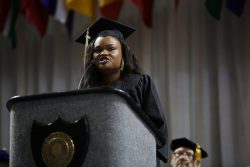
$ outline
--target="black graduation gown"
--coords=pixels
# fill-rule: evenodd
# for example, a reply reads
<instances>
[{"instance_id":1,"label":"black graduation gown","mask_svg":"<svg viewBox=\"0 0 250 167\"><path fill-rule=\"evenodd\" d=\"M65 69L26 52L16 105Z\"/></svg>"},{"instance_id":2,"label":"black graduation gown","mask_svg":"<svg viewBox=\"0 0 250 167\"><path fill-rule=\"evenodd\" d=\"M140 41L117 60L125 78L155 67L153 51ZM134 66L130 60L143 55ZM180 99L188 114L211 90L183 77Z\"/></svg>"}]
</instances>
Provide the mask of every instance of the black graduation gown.
<instances>
[{"instance_id":1,"label":"black graduation gown","mask_svg":"<svg viewBox=\"0 0 250 167\"><path fill-rule=\"evenodd\" d=\"M165 137L166 141L165 145L162 147L157 146L157 158L163 160L161 161L167 162L168 155L167 132L167 127L163 110L162 109L160 102L159 97L152 79L147 75L143 74L131 74L128 76L124 77L121 79L115 82L112 86L113 88L120 89L127 93L128 93L141 109L145 112L158 128L164 137ZM159 161L157 162L157 166L159 166Z\"/></svg>"}]
</instances>

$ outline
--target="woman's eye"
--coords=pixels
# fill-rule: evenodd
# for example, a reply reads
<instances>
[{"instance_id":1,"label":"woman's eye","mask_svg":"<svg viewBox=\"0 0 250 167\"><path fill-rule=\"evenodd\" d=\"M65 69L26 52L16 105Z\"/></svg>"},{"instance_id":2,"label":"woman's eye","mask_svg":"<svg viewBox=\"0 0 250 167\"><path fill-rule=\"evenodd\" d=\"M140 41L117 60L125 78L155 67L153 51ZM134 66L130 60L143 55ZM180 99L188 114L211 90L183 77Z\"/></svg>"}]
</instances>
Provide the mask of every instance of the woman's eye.
<instances>
[{"instance_id":1,"label":"woman's eye","mask_svg":"<svg viewBox=\"0 0 250 167\"><path fill-rule=\"evenodd\" d=\"M112 51L116 49L114 47L110 47L109 50L110 51Z\"/></svg>"},{"instance_id":2,"label":"woman's eye","mask_svg":"<svg viewBox=\"0 0 250 167\"><path fill-rule=\"evenodd\" d=\"M97 48L95 49L94 50L95 53L100 53L101 51L101 49Z\"/></svg>"}]
</instances>

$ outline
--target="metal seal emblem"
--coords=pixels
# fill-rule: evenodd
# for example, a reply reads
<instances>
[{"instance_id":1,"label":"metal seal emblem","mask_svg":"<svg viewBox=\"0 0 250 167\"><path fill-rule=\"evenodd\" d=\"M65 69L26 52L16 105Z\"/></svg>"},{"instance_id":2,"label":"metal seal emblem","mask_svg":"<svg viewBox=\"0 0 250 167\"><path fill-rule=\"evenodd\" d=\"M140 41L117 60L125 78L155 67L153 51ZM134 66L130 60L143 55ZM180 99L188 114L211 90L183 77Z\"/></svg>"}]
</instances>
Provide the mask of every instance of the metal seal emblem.
<instances>
[{"instance_id":1,"label":"metal seal emblem","mask_svg":"<svg viewBox=\"0 0 250 167\"><path fill-rule=\"evenodd\" d=\"M70 136L65 133L61 132L53 132L55 133L51 133L47 138L46 137L42 145L42 151L41 149L42 157L42 158L47 167L65 167L71 163L69 162L71 162L75 152L75 148L74 143Z\"/></svg>"}]
</instances>

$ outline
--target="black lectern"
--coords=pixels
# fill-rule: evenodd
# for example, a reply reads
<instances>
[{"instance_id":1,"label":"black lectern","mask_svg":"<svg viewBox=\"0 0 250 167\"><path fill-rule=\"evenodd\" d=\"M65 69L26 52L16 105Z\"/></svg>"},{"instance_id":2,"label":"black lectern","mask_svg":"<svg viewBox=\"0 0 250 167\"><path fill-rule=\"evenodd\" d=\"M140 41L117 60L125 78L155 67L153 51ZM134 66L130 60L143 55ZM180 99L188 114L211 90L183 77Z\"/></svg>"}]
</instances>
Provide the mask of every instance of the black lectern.
<instances>
[{"instance_id":1,"label":"black lectern","mask_svg":"<svg viewBox=\"0 0 250 167\"><path fill-rule=\"evenodd\" d=\"M101 89L92 89L55 93L43 94L18 97L13 97L8 101L7 106L10 112L10 167L56 166L108 167L156 167L156 142L161 142L162 140L160 135L156 128L145 114L136 105L127 94L119 90L99 88ZM73 136L73 130L80 128L80 141ZM76 155L81 162L74 165ZM83 127L73 127L80 122L82 122ZM77 150L80 145L84 150L81 151ZM41 133L42 140L38 139Z\"/></svg>"}]
</instances>

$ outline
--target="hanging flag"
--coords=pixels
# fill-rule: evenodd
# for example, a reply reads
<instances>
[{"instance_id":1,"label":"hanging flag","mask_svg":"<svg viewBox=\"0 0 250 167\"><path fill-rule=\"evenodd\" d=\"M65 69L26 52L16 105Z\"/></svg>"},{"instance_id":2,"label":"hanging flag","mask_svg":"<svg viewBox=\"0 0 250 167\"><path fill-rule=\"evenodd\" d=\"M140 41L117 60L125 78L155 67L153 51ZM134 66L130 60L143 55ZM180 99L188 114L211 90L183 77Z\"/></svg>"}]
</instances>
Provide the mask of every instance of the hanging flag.
<instances>
[{"instance_id":1,"label":"hanging flag","mask_svg":"<svg viewBox=\"0 0 250 167\"><path fill-rule=\"evenodd\" d=\"M10 38L11 42L12 48L16 48L17 44L16 29L16 22L19 14L20 8L20 1L18 0L11 0L10 3L10 8L9 13L6 20L3 30L3 32L2 30L4 36L8 36Z\"/></svg>"},{"instance_id":2,"label":"hanging flag","mask_svg":"<svg viewBox=\"0 0 250 167\"><path fill-rule=\"evenodd\" d=\"M180 0L175 0L175 10L177 11L179 7L180 3Z\"/></svg>"},{"instance_id":3,"label":"hanging flag","mask_svg":"<svg viewBox=\"0 0 250 167\"><path fill-rule=\"evenodd\" d=\"M66 7L65 0L57 0L57 4L56 9L54 16L55 20L57 20L62 23L65 24L65 22L66 22L69 11L68 10Z\"/></svg>"},{"instance_id":4,"label":"hanging flag","mask_svg":"<svg viewBox=\"0 0 250 167\"><path fill-rule=\"evenodd\" d=\"M103 16L113 20L117 20L120 13L121 8L123 3L123 0L99 0L99 5L101 13Z\"/></svg>"},{"instance_id":5,"label":"hanging flag","mask_svg":"<svg viewBox=\"0 0 250 167\"><path fill-rule=\"evenodd\" d=\"M54 15L56 10L57 4L57 0L40 0L41 4L49 11L49 14Z\"/></svg>"},{"instance_id":6,"label":"hanging flag","mask_svg":"<svg viewBox=\"0 0 250 167\"><path fill-rule=\"evenodd\" d=\"M227 0L226 4L227 8L235 14L240 17L242 15L245 4L246 1L244 0Z\"/></svg>"},{"instance_id":7,"label":"hanging flag","mask_svg":"<svg viewBox=\"0 0 250 167\"><path fill-rule=\"evenodd\" d=\"M68 10L66 6L65 0L57 0L57 4L56 11L54 16L55 20L57 20L63 24L65 24L69 37L71 37L73 26L74 15L74 11L72 10Z\"/></svg>"},{"instance_id":8,"label":"hanging flag","mask_svg":"<svg viewBox=\"0 0 250 167\"><path fill-rule=\"evenodd\" d=\"M222 2L223 4L222 0L206 0L205 4L208 11L212 16L219 20L220 18L221 11L222 7Z\"/></svg>"},{"instance_id":9,"label":"hanging flag","mask_svg":"<svg viewBox=\"0 0 250 167\"><path fill-rule=\"evenodd\" d=\"M80 13L85 15L91 19L91 23L92 21L93 23L96 18L95 17L95 1L93 0L66 0L66 4L67 8Z\"/></svg>"},{"instance_id":10,"label":"hanging flag","mask_svg":"<svg viewBox=\"0 0 250 167\"><path fill-rule=\"evenodd\" d=\"M66 26L69 36L71 36L72 30L73 19L74 13L73 11L69 11L66 7L65 0L40 0L41 4L49 11L49 14L53 16L53 18Z\"/></svg>"},{"instance_id":11,"label":"hanging flag","mask_svg":"<svg viewBox=\"0 0 250 167\"><path fill-rule=\"evenodd\" d=\"M1 33L4 29L7 19L8 15L9 15L11 10L10 11L11 2L8 0L0 0L0 31Z\"/></svg>"},{"instance_id":12,"label":"hanging flag","mask_svg":"<svg viewBox=\"0 0 250 167\"><path fill-rule=\"evenodd\" d=\"M152 27L152 21L153 5L153 0L129 0L132 2L139 8L139 10L141 13L144 23L147 27Z\"/></svg>"},{"instance_id":13,"label":"hanging flag","mask_svg":"<svg viewBox=\"0 0 250 167\"><path fill-rule=\"evenodd\" d=\"M47 9L41 4L39 0L21 0L21 2L22 12L27 20L36 27L42 37L45 35L47 28L49 16L47 15L49 14Z\"/></svg>"}]
</instances>

